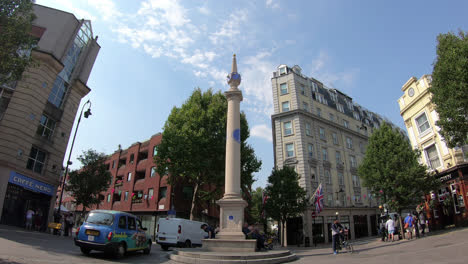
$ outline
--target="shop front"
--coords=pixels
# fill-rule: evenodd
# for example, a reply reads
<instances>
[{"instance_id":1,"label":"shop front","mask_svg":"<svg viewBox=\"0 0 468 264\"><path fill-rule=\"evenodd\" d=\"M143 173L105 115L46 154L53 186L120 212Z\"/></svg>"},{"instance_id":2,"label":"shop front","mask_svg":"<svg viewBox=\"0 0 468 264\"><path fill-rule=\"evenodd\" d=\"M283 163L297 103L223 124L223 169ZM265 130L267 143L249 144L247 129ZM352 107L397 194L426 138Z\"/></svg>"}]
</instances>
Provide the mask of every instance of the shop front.
<instances>
[{"instance_id":1,"label":"shop front","mask_svg":"<svg viewBox=\"0 0 468 264\"><path fill-rule=\"evenodd\" d=\"M437 174L436 176L442 183L441 187L430 194L426 196L426 204L425 202L426 216L428 217L430 229L440 229L450 225L461 226L468 226L468 212L465 205L468 203L468 164L465 163L451 168Z\"/></svg>"},{"instance_id":2,"label":"shop front","mask_svg":"<svg viewBox=\"0 0 468 264\"><path fill-rule=\"evenodd\" d=\"M54 186L39 181L13 171L11 171L10 174L4 200L0 222L2 224L24 227L26 222L26 212L30 209L35 212L33 220L33 224L40 230L44 230L46 229L51 200L55 190Z\"/></svg>"}]
</instances>

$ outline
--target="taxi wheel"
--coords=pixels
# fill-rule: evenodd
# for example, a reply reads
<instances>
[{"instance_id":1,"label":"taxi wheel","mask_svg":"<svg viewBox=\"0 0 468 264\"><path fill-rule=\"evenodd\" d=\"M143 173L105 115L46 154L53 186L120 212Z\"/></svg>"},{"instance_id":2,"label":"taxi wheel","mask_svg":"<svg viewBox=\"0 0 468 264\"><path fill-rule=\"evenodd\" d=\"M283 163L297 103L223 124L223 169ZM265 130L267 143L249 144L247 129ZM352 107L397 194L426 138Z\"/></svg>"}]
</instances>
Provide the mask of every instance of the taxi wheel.
<instances>
[{"instance_id":1,"label":"taxi wheel","mask_svg":"<svg viewBox=\"0 0 468 264\"><path fill-rule=\"evenodd\" d=\"M80 247L81 252L86 255L88 255L90 253L91 249L83 247Z\"/></svg>"},{"instance_id":2,"label":"taxi wheel","mask_svg":"<svg viewBox=\"0 0 468 264\"><path fill-rule=\"evenodd\" d=\"M126 251L126 248L124 243L120 243L116 249L116 256L117 258L121 258L125 255Z\"/></svg>"},{"instance_id":3,"label":"taxi wheel","mask_svg":"<svg viewBox=\"0 0 468 264\"><path fill-rule=\"evenodd\" d=\"M152 243L151 239L148 243L147 249L146 247L143 251L144 253L145 254L150 254L151 250Z\"/></svg>"}]
</instances>

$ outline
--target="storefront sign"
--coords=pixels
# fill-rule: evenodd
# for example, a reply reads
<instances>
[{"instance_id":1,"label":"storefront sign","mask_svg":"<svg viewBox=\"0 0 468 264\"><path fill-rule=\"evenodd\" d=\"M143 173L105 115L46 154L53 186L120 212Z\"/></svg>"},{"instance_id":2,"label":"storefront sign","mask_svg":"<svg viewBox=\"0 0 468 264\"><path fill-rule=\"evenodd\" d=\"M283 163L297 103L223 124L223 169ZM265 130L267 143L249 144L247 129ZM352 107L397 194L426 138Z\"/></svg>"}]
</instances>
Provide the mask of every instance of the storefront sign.
<instances>
[{"instance_id":1,"label":"storefront sign","mask_svg":"<svg viewBox=\"0 0 468 264\"><path fill-rule=\"evenodd\" d=\"M45 194L51 196L53 195L54 187L54 186L41 182L18 173L13 171L11 171L10 175L9 182L20 186L33 191Z\"/></svg>"}]
</instances>

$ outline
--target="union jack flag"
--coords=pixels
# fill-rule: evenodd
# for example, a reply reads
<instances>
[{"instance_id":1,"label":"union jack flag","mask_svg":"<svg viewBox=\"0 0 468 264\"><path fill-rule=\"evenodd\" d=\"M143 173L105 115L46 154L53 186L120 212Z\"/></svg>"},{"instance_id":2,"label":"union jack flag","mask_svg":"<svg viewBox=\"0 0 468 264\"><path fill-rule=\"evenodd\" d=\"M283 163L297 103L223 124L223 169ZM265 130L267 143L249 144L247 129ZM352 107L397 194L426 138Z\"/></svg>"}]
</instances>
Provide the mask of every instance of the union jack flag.
<instances>
[{"instance_id":1,"label":"union jack flag","mask_svg":"<svg viewBox=\"0 0 468 264\"><path fill-rule=\"evenodd\" d=\"M315 195L314 203L315 203L316 208L315 212L317 216L323 209L324 207L324 196L322 188L322 184L320 184L317 189Z\"/></svg>"}]
</instances>

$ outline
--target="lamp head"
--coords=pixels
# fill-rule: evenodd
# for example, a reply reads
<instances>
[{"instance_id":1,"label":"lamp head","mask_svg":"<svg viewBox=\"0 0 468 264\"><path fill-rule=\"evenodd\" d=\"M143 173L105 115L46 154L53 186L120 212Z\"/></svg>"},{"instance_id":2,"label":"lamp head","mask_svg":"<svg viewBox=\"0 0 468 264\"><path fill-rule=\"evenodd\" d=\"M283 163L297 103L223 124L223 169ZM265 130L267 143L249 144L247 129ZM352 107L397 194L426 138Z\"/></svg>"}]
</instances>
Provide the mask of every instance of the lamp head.
<instances>
[{"instance_id":1,"label":"lamp head","mask_svg":"<svg viewBox=\"0 0 468 264\"><path fill-rule=\"evenodd\" d=\"M84 117L87 118L91 115L92 115L90 108L86 111L85 110Z\"/></svg>"}]
</instances>

